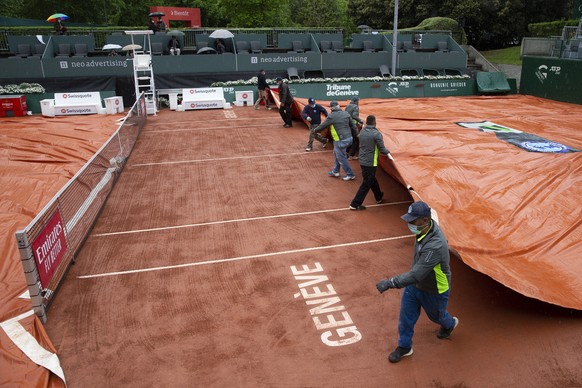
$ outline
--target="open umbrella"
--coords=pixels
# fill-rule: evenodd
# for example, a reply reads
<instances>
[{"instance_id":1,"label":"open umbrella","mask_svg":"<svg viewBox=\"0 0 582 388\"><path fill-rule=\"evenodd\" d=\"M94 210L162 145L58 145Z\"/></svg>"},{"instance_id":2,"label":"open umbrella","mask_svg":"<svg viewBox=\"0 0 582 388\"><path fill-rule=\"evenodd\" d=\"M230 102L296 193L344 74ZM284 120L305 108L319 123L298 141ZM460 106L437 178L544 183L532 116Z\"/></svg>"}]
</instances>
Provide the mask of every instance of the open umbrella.
<instances>
[{"instance_id":1,"label":"open umbrella","mask_svg":"<svg viewBox=\"0 0 582 388\"><path fill-rule=\"evenodd\" d=\"M167 32L167 35L172 36L172 35L177 36L184 36L185 34L185 33L179 30L172 30Z\"/></svg>"},{"instance_id":2,"label":"open umbrella","mask_svg":"<svg viewBox=\"0 0 582 388\"><path fill-rule=\"evenodd\" d=\"M150 17L158 17L165 16L165 13L157 11L155 12L153 12L148 15Z\"/></svg>"},{"instance_id":3,"label":"open umbrella","mask_svg":"<svg viewBox=\"0 0 582 388\"><path fill-rule=\"evenodd\" d=\"M102 50L113 50L122 49L122 46L118 44L107 44L102 47Z\"/></svg>"},{"instance_id":4,"label":"open umbrella","mask_svg":"<svg viewBox=\"0 0 582 388\"><path fill-rule=\"evenodd\" d=\"M121 49L124 51L139 50L143 49L142 48L142 46L135 44L130 44L125 46Z\"/></svg>"},{"instance_id":5,"label":"open umbrella","mask_svg":"<svg viewBox=\"0 0 582 388\"><path fill-rule=\"evenodd\" d=\"M54 22L58 20L68 20L69 18L70 17L66 15L61 13L55 13L47 18L47 22Z\"/></svg>"},{"instance_id":6,"label":"open umbrella","mask_svg":"<svg viewBox=\"0 0 582 388\"><path fill-rule=\"evenodd\" d=\"M214 48L210 47L203 47L197 51L197 54L211 54L216 53L216 50Z\"/></svg>"},{"instance_id":7,"label":"open umbrella","mask_svg":"<svg viewBox=\"0 0 582 388\"><path fill-rule=\"evenodd\" d=\"M360 25L356 27L359 29L363 29L361 30L367 29L371 29L371 27L367 25Z\"/></svg>"},{"instance_id":8,"label":"open umbrella","mask_svg":"<svg viewBox=\"0 0 582 388\"><path fill-rule=\"evenodd\" d=\"M227 39L232 38L235 36L231 32L225 29L220 29L216 30L209 35L210 38L221 39Z\"/></svg>"}]
</instances>

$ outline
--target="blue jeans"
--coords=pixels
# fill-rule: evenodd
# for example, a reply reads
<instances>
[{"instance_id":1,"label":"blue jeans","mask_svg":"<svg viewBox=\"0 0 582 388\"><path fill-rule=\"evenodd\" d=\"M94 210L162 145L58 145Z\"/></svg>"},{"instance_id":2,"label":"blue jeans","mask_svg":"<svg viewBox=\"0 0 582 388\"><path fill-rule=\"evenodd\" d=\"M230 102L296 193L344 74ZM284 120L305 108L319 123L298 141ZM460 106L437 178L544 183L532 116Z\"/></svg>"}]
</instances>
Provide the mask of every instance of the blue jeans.
<instances>
[{"instance_id":1,"label":"blue jeans","mask_svg":"<svg viewBox=\"0 0 582 388\"><path fill-rule=\"evenodd\" d=\"M402 297L398 327L399 335L398 346L405 348L412 348L412 339L414 332L414 327L420 315L421 306L431 321L439 324L446 329L452 328L454 325L453 317L447 312L448 301L450 290L440 294L435 294L422 291L418 289L414 286L410 285L405 288Z\"/></svg>"},{"instance_id":2,"label":"blue jeans","mask_svg":"<svg viewBox=\"0 0 582 388\"><path fill-rule=\"evenodd\" d=\"M346 151L347 147L351 145L353 141L352 137L335 141L334 142L334 162L335 162L333 170L334 173L340 173L340 166L343 168L347 176L354 176L353 170L349 164Z\"/></svg>"}]
</instances>

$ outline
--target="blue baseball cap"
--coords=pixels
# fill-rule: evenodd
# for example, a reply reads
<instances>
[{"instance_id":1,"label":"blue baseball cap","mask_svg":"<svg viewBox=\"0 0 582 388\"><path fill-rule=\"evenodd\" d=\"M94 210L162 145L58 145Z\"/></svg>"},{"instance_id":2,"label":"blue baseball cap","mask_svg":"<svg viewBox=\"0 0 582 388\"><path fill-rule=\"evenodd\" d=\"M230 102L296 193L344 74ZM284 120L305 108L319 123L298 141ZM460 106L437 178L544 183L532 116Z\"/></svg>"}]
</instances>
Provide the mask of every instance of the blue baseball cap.
<instances>
[{"instance_id":1,"label":"blue baseball cap","mask_svg":"<svg viewBox=\"0 0 582 388\"><path fill-rule=\"evenodd\" d=\"M418 218L427 217L431 218L431 209L426 203L421 201L418 201L411 204L408 209L407 213L401 216L402 219L407 222L412 222Z\"/></svg>"},{"instance_id":2,"label":"blue baseball cap","mask_svg":"<svg viewBox=\"0 0 582 388\"><path fill-rule=\"evenodd\" d=\"M282 78L280 77L276 77L276 81L279 82L277 81L282 81Z\"/></svg>"},{"instance_id":3,"label":"blue baseball cap","mask_svg":"<svg viewBox=\"0 0 582 388\"><path fill-rule=\"evenodd\" d=\"M308 103L310 104L314 104L315 103L315 99L311 97L308 99Z\"/></svg>"}]
</instances>

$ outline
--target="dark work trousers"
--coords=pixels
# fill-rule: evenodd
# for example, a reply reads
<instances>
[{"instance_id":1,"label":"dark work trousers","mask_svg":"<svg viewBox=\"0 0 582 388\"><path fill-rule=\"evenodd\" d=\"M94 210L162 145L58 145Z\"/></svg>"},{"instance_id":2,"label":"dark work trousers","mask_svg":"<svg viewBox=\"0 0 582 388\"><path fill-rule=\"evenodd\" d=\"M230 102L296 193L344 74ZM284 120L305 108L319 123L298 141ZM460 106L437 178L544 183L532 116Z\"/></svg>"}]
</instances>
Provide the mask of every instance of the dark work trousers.
<instances>
[{"instance_id":1,"label":"dark work trousers","mask_svg":"<svg viewBox=\"0 0 582 388\"><path fill-rule=\"evenodd\" d=\"M348 156L353 157L358 155L359 153L359 139L358 137L354 137L354 140L351 146L346 150L348 155Z\"/></svg>"},{"instance_id":2,"label":"dark work trousers","mask_svg":"<svg viewBox=\"0 0 582 388\"><path fill-rule=\"evenodd\" d=\"M363 181L358 190L354 198L351 203L351 206L356 207L362 205L363 202L370 189L373 191L376 201L381 200L383 195L375 175L377 167L375 166L365 166L361 166Z\"/></svg>"},{"instance_id":3,"label":"dark work trousers","mask_svg":"<svg viewBox=\"0 0 582 388\"><path fill-rule=\"evenodd\" d=\"M279 112L283 120L286 125L292 125L291 114L291 104L285 104L284 106L282 103L279 109Z\"/></svg>"}]
</instances>

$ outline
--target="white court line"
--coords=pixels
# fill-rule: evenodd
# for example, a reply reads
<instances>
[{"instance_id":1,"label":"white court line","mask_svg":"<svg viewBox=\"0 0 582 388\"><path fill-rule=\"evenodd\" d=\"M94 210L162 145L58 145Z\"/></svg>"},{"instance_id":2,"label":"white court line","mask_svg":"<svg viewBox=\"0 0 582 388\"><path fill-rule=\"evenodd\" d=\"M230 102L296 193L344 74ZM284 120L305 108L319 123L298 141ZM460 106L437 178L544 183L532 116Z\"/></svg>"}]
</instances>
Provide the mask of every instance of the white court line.
<instances>
[{"instance_id":1,"label":"white court line","mask_svg":"<svg viewBox=\"0 0 582 388\"><path fill-rule=\"evenodd\" d=\"M144 163L134 164L130 167L139 167L161 165L165 165L186 164L191 163L210 162L223 161L243 159L262 158L280 157L285 156L302 155L306 155L318 153L333 152L333 150L323 150L319 151L306 152L286 153L274 154L258 155L252 155L228 157L223 158L201 159L188 160L176 161L160 162Z\"/></svg>"},{"instance_id":2,"label":"white court line","mask_svg":"<svg viewBox=\"0 0 582 388\"><path fill-rule=\"evenodd\" d=\"M273 219L292 217L307 215L319 214L343 211L352 211L348 208L335 208L337 209L320 210L316 211L282 214L278 215L266 216L247 218L208 222L193 224L189 224L173 226L134 230L115 232L97 234L91 235L94 237L98 237L122 235L160 231L188 228L203 226L216 225L251 221ZM403 201L401 202L394 202L365 206L370 208L375 207L395 205L405 204L409 204L411 201Z\"/></svg>"},{"instance_id":3,"label":"white court line","mask_svg":"<svg viewBox=\"0 0 582 388\"><path fill-rule=\"evenodd\" d=\"M87 279L125 275L148 272L190 267L215 264L240 261L241 261L266 257L314 251L353 246L377 243L401 239L415 237L411 234L406 235L370 240L324 246L291 250L244 256L229 258L173 265L156 267L133 270L121 271L95 274L91 275L81 275L76 278L80 279Z\"/></svg>"},{"instance_id":4,"label":"white court line","mask_svg":"<svg viewBox=\"0 0 582 388\"><path fill-rule=\"evenodd\" d=\"M173 132L196 131L210 130L221 129L233 129L233 125L228 126L220 126L222 127L215 126L211 127L193 128L170 129L168 130L150 130L142 131L143 134L152 133L166 133ZM276 126L272 124L268 124L266 125L246 125L243 127L235 127L235 129L243 129L253 127L253 128L258 127L266 127L270 128ZM174 123L171 124L174 125ZM191 124L193 123L188 123Z\"/></svg>"}]
</instances>

